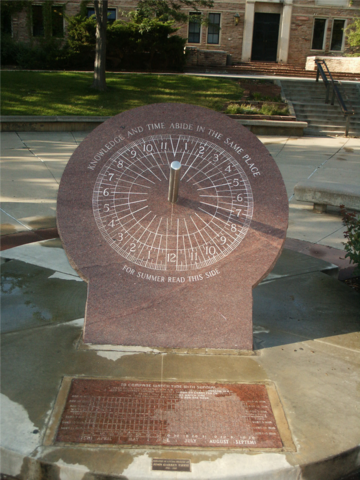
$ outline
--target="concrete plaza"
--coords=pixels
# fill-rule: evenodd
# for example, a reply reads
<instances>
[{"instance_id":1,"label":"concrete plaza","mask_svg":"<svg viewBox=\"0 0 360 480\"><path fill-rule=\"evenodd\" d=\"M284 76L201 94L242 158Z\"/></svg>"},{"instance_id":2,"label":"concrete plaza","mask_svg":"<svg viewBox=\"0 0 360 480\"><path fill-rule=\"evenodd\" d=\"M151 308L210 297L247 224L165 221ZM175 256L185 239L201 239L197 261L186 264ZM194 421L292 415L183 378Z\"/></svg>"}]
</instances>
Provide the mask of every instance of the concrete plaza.
<instances>
[{"instance_id":1,"label":"concrete plaza","mask_svg":"<svg viewBox=\"0 0 360 480\"><path fill-rule=\"evenodd\" d=\"M2 252L2 395L1 472L11 479L32 480L53 479L90 480L199 479L270 480L339 480L359 469L359 447L360 429L358 399L360 352L359 321L360 295L336 279L337 267L319 257L328 258L327 251L332 252L333 263L344 264L343 233L344 229L338 210L331 209L325 214L313 213L312 205L296 202L293 197L294 185L308 178L357 185L360 177L360 139L346 138L282 137L261 138L282 172L288 193L290 212L287 245L294 248L284 250L273 271L253 292L254 353L250 355L187 351L180 352L138 347L85 346L81 340L87 287L70 266L59 239L19 246ZM262 383L276 390L279 402L273 405L279 430L284 432L282 449L259 450L215 448L207 449L115 446L103 445L60 444L55 437L64 402L64 386L72 377L107 378L154 382ZM55 227L57 193L61 175L70 156L87 133L14 133L2 133L2 170L1 213L2 235L28 232ZM191 472L151 471L152 458L191 460ZM318 258L299 253L301 244L320 251Z\"/></svg>"}]
</instances>

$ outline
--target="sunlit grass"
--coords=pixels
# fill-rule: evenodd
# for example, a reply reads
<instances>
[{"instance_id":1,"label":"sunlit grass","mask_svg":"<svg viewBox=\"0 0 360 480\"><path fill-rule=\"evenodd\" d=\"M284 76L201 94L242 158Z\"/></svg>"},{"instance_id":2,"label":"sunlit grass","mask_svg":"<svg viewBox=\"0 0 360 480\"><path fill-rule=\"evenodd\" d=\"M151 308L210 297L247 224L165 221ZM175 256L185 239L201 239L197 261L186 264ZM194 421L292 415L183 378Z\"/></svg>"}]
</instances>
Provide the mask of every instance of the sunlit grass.
<instances>
[{"instance_id":1,"label":"sunlit grass","mask_svg":"<svg viewBox=\"0 0 360 480\"><path fill-rule=\"evenodd\" d=\"M239 100L242 91L237 82L229 79L223 79L176 75L173 76L107 73L107 89L104 93L91 89L92 79L92 73L54 72L18 72L2 72L1 115L68 115L111 116L126 110L147 104L168 102L193 104L219 111L223 109L225 103Z\"/></svg>"}]
</instances>

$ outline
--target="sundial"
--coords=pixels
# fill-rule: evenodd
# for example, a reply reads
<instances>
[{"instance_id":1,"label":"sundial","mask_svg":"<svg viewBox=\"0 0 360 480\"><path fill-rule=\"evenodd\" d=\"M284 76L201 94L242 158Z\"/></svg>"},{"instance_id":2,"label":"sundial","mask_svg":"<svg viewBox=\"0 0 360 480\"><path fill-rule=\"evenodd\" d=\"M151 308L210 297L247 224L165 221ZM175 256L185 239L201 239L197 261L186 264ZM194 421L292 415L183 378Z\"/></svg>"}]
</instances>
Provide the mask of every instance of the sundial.
<instances>
[{"instance_id":1,"label":"sundial","mask_svg":"<svg viewBox=\"0 0 360 480\"><path fill-rule=\"evenodd\" d=\"M269 153L255 136L239 124L223 115L204 108L181 104L157 104L138 108L113 117L92 132L74 152L62 177L58 199L58 226L63 245L71 263L88 285L88 294L85 318L84 341L93 344L132 345L171 348L199 348L252 350L252 290L271 269L281 252L285 238L288 214L287 196L279 170Z\"/></svg>"}]
</instances>

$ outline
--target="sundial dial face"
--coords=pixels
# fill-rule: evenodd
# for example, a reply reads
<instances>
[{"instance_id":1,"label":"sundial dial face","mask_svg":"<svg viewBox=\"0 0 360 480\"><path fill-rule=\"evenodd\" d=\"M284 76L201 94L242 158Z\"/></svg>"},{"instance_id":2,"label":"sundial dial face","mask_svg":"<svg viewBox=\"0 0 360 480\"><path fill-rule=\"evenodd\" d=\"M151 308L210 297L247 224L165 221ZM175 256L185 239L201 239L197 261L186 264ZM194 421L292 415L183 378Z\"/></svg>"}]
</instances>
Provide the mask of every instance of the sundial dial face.
<instances>
[{"instance_id":1,"label":"sundial dial face","mask_svg":"<svg viewBox=\"0 0 360 480\"><path fill-rule=\"evenodd\" d=\"M191 135L175 134L160 134L143 137L119 149L105 164L98 175L93 192L93 210L96 223L105 240L120 255L131 263L154 270L182 272L198 270L215 264L233 251L241 242L248 230L253 212L253 200L250 182L243 169L233 156L211 141ZM181 163L180 182L180 196L175 204L167 201L169 185L170 165L174 160Z\"/></svg>"},{"instance_id":2,"label":"sundial dial face","mask_svg":"<svg viewBox=\"0 0 360 480\"><path fill-rule=\"evenodd\" d=\"M58 201L58 227L63 244L72 265L89 284L84 340L89 343L191 348L252 349L252 289L270 270L281 252L287 228L288 206L284 184L275 162L257 138L247 130L225 116L200 107L178 104L156 104L128 111L109 120L92 132L77 149L67 165L60 185Z\"/></svg>"}]
</instances>

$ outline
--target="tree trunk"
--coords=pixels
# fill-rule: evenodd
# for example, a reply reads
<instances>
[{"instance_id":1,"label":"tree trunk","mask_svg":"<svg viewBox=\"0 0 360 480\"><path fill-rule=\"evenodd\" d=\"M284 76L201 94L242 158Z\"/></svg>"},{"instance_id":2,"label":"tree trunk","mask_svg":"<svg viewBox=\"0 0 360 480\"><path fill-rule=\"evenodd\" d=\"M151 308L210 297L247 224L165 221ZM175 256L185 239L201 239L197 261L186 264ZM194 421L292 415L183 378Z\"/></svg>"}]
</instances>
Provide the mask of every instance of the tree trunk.
<instances>
[{"instance_id":1,"label":"tree trunk","mask_svg":"<svg viewBox=\"0 0 360 480\"><path fill-rule=\"evenodd\" d=\"M108 0L94 0L94 5L97 25L96 30L96 47L94 67L94 78L92 87L101 91L106 90L106 40L107 18Z\"/></svg>"}]
</instances>

